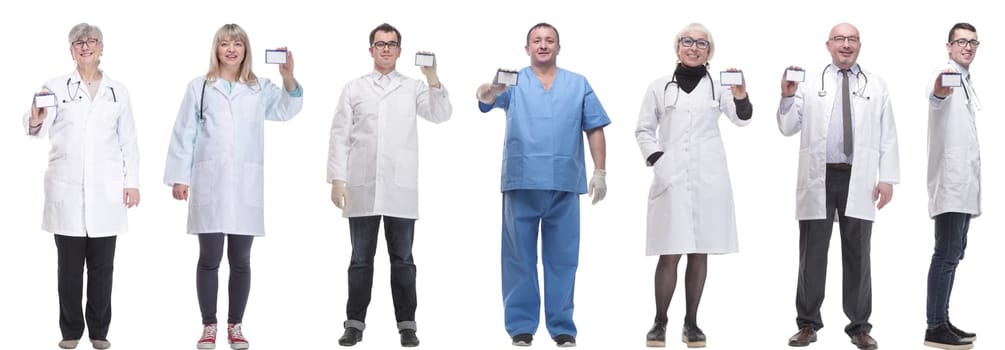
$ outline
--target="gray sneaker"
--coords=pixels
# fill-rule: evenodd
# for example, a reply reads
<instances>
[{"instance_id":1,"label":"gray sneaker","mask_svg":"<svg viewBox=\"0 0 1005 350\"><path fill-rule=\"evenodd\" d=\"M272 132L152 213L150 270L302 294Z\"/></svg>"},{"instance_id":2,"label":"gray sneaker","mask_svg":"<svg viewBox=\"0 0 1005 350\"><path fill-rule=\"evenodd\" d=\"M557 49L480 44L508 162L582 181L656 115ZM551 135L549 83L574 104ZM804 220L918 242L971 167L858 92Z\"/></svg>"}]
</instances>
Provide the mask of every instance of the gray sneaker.
<instances>
[{"instance_id":1,"label":"gray sneaker","mask_svg":"<svg viewBox=\"0 0 1005 350\"><path fill-rule=\"evenodd\" d=\"M62 349L75 349L79 343L79 339L64 339L59 342L58 346Z\"/></svg>"},{"instance_id":2,"label":"gray sneaker","mask_svg":"<svg viewBox=\"0 0 1005 350\"><path fill-rule=\"evenodd\" d=\"M110 348L111 346L110 342L106 340L96 339L90 339L93 348L95 349L102 350Z\"/></svg>"}]
</instances>

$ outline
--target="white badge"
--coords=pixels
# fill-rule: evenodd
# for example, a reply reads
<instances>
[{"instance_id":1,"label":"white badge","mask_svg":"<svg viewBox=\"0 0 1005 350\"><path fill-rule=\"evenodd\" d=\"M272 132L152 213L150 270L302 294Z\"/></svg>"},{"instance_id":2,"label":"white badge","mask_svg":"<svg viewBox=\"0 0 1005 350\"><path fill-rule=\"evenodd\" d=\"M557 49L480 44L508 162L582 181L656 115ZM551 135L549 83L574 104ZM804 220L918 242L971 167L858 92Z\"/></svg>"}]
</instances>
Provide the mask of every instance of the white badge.
<instances>
[{"instance_id":1,"label":"white badge","mask_svg":"<svg viewBox=\"0 0 1005 350\"><path fill-rule=\"evenodd\" d=\"M287 64L287 50L266 50L265 63L270 64Z\"/></svg>"}]
</instances>

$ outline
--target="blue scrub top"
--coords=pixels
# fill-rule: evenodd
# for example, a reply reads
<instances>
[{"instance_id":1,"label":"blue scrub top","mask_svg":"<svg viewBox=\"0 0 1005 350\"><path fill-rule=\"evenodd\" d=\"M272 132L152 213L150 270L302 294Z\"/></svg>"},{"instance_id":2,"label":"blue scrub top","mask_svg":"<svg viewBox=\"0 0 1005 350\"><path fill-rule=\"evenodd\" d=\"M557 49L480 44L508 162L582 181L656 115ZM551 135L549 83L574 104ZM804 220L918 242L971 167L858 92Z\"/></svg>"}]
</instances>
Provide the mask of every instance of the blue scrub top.
<instances>
[{"instance_id":1,"label":"blue scrub top","mask_svg":"<svg viewBox=\"0 0 1005 350\"><path fill-rule=\"evenodd\" d=\"M506 111L506 132L503 153L501 191L524 189L565 191L583 194L587 192L587 187L584 157L584 132L608 125L610 120L586 78L581 75L560 68L550 90L545 91L540 81L528 66L519 71L518 84L497 97L494 104L490 105L479 102L479 108L483 113L495 108L501 108Z\"/></svg>"}]
</instances>

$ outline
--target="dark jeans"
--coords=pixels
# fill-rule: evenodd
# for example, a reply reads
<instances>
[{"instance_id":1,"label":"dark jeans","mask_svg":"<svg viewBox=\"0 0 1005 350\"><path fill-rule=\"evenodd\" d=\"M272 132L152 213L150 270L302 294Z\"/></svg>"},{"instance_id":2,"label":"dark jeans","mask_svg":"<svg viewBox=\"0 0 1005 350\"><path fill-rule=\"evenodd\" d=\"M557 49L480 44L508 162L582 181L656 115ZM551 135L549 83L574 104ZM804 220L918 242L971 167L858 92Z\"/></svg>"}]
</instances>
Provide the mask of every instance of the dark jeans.
<instances>
[{"instance_id":1,"label":"dark jeans","mask_svg":"<svg viewBox=\"0 0 1005 350\"><path fill-rule=\"evenodd\" d=\"M250 252L254 236L217 233L203 233L198 235L200 248L196 280L197 293L203 324L217 324L218 269L222 260L225 237L229 242L227 246L227 253L230 272L228 286L228 323L242 323L250 291Z\"/></svg>"},{"instance_id":2,"label":"dark jeans","mask_svg":"<svg viewBox=\"0 0 1005 350\"><path fill-rule=\"evenodd\" d=\"M396 319L399 323L407 321L414 321L417 304L416 291L416 267L413 261L412 249L415 219L410 219L385 216L349 217L352 256L348 270L348 300L346 309L347 319L365 323L367 309L370 302L374 268L373 264L377 246L378 233L381 219L383 217L385 235L391 266L391 289Z\"/></svg>"},{"instance_id":3,"label":"dark jeans","mask_svg":"<svg viewBox=\"0 0 1005 350\"><path fill-rule=\"evenodd\" d=\"M796 302L798 327L810 326L817 330L823 327L820 311L824 299L828 252L833 226L835 211L837 212L842 247L843 295L843 309L850 322L845 328L845 332L850 335L862 331L869 332L873 326L868 322L872 310L871 267L870 258L872 221L858 219L845 216L849 183L851 171L828 168L826 174L826 202L827 217L823 220L803 220L799 222L800 232L799 270Z\"/></svg>"},{"instance_id":4,"label":"dark jeans","mask_svg":"<svg viewBox=\"0 0 1005 350\"><path fill-rule=\"evenodd\" d=\"M950 212L935 216L935 244L928 275L927 308L927 322L929 328L934 328L949 320L948 314L949 300L953 287L956 271L959 261L963 259L967 241L967 235L972 214Z\"/></svg>"},{"instance_id":5,"label":"dark jeans","mask_svg":"<svg viewBox=\"0 0 1005 350\"><path fill-rule=\"evenodd\" d=\"M111 301L114 257L116 242L116 236L98 238L66 236L55 234L58 261L57 282L60 310L59 323L63 339L81 339L85 326L85 318L90 339L106 340L111 317ZM81 310L83 282L83 270L86 263L87 269L87 290L86 313Z\"/></svg>"}]
</instances>

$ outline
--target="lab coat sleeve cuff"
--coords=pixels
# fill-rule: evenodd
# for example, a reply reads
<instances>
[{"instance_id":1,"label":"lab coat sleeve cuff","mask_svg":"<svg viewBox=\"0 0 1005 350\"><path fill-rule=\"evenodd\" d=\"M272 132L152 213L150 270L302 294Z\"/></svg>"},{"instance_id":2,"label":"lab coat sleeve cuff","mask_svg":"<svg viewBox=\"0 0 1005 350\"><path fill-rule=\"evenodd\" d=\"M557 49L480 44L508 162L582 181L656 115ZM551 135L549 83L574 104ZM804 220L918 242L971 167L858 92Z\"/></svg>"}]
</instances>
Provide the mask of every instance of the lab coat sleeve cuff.
<instances>
[{"instance_id":1,"label":"lab coat sleeve cuff","mask_svg":"<svg viewBox=\"0 0 1005 350\"><path fill-rule=\"evenodd\" d=\"M782 97L780 102L779 105L779 113L782 114L787 114L794 104L795 100L795 96L791 96L787 97Z\"/></svg>"},{"instance_id":2,"label":"lab coat sleeve cuff","mask_svg":"<svg viewBox=\"0 0 1005 350\"><path fill-rule=\"evenodd\" d=\"M124 180L124 188L134 188L138 189L139 187L139 181L138 176L126 176Z\"/></svg>"},{"instance_id":3,"label":"lab coat sleeve cuff","mask_svg":"<svg viewBox=\"0 0 1005 350\"><path fill-rule=\"evenodd\" d=\"M303 93L301 85L297 81L296 83L296 89L293 91L287 91L290 97L299 98L303 97Z\"/></svg>"}]
</instances>

